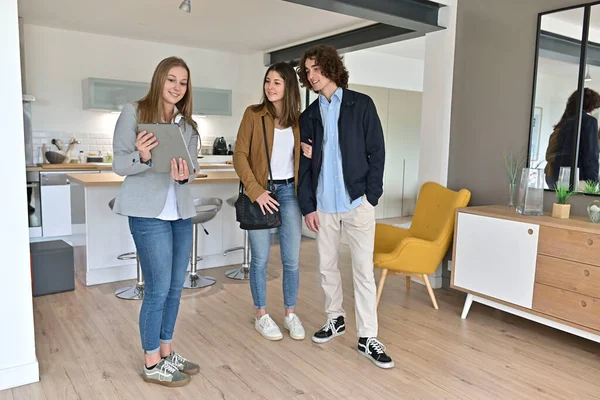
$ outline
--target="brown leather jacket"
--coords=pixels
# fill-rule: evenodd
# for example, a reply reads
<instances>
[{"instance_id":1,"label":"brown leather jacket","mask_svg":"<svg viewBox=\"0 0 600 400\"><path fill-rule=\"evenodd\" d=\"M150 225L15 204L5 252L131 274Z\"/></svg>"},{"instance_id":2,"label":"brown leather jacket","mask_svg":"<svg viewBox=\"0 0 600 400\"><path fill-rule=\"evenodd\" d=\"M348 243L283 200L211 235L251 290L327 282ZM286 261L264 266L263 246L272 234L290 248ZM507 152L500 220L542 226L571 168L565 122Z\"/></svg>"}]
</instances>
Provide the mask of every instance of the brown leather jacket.
<instances>
[{"instance_id":1,"label":"brown leather jacket","mask_svg":"<svg viewBox=\"0 0 600 400\"><path fill-rule=\"evenodd\" d=\"M269 176L268 166L264 144L263 131L261 119L263 115L265 119L266 134L269 151L269 157L272 158L272 152L274 137L274 119L265 106L260 112L253 112L249 106L244 113L238 132L233 157L233 162L234 168L245 188L248 196L253 203L266 189ZM298 126L293 126L293 131L295 144L294 147L294 176L296 184L296 191L297 193L298 172L300 156L300 132Z\"/></svg>"}]
</instances>

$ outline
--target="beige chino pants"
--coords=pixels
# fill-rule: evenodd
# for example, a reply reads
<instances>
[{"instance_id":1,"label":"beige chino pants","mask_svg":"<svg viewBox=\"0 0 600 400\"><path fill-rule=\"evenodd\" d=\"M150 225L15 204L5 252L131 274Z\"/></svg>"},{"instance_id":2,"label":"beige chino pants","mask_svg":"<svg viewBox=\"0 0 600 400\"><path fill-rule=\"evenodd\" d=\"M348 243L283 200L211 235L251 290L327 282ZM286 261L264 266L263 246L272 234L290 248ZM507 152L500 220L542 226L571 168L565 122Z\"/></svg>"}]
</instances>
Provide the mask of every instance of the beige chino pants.
<instances>
[{"instance_id":1,"label":"beige chino pants","mask_svg":"<svg viewBox=\"0 0 600 400\"><path fill-rule=\"evenodd\" d=\"M342 284L341 276L338 264L342 229L344 229L348 240L352 258L352 266L357 332L359 337L377 337L378 329L376 302L376 286L374 276L373 259L375 228L375 209L363 195L362 204L353 210L343 213L325 213L317 210L320 223L320 227L316 237L322 286L325 296L325 307L328 318L335 318L339 316L346 316L342 306L343 301Z\"/></svg>"}]
</instances>

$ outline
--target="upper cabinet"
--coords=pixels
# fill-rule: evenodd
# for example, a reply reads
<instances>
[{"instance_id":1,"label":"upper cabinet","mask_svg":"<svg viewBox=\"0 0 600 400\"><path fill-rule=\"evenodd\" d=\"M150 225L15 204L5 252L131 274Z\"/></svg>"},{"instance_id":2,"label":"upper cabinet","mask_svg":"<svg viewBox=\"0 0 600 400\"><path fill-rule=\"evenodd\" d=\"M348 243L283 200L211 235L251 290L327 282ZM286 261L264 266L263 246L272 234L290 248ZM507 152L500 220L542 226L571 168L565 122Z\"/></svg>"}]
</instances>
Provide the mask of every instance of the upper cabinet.
<instances>
[{"instance_id":1,"label":"upper cabinet","mask_svg":"<svg viewBox=\"0 0 600 400\"><path fill-rule=\"evenodd\" d=\"M149 89L149 83L136 82L94 78L87 78L82 81L83 109L107 111L121 111L124 105L129 102L137 101L146 95ZM201 88L193 88L193 115L213 115L232 116L232 91L223 89Z\"/></svg>"}]
</instances>

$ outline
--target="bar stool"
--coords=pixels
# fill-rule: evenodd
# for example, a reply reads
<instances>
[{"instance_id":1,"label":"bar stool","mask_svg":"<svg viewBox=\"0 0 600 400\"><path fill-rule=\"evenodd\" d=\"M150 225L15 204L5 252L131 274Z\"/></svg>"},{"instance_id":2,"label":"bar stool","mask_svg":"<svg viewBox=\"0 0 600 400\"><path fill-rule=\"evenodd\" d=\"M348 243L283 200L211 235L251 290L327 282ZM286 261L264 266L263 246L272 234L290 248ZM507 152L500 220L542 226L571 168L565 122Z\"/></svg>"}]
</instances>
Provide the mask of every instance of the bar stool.
<instances>
[{"instance_id":1,"label":"bar stool","mask_svg":"<svg viewBox=\"0 0 600 400\"><path fill-rule=\"evenodd\" d=\"M115 294L118 298L128 300L142 300L144 296L144 283L143 276L139 259L136 252L131 252L127 253L124 253L117 256L117 259L122 260L131 260L135 259L137 266L137 275L136 280L137 280L135 285L127 286L119 289L115 291ZM108 204L108 205L112 212L114 206L115 198L111 199Z\"/></svg>"},{"instance_id":2,"label":"bar stool","mask_svg":"<svg viewBox=\"0 0 600 400\"><path fill-rule=\"evenodd\" d=\"M194 199L194 204L196 211L196 215L192 219L193 227L192 238L193 242L192 246L191 263L191 270L184 283L184 288L189 289L196 289L210 286L216 283L216 279L212 277L198 274L197 269L197 262L203 258L198 256L198 224L202 224L213 219L221 209L223 201L219 198L203 198L201 199ZM208 235L210 233L203 227L205 233Z\"/></svg>"},{"instance_id":3,"label":"bar stool","mask_svg":"<svg viewBox=\"0 0 600 400\"><path fill-rule=\"evenodd\" d=\"M228 278L236 280L249 280L250 260L250 248L249 243L248 234L247 230L244 230L244 242L243 246L239 246L228 249L223 252L224 257L231 252L243 250L243 261L241 267L229 270L225 274ZM230 206L235 207L235 202L237 201L238 195L234 195L236 196L231 197L226 201Z\"/></svg>"}]
</instances>

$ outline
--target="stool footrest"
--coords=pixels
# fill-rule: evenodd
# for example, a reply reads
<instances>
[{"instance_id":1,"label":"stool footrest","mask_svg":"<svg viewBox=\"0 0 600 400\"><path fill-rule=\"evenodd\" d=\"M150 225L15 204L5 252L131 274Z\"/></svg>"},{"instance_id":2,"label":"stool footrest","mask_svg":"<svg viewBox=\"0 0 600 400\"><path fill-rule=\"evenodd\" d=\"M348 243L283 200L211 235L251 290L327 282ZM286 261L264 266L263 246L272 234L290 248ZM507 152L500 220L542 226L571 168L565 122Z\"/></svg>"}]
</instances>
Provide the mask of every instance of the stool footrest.
<instances>
[{"instance_id":1,"label":"stool footrest","mask_svg":"<svg viewBox=\"0 0 600 400\"><path fill-rule=\"evenodd\" d=\"M117 256L117 259L122 260L134 260L138 257L137 256L136 252L130 252L128 253L124 253Z\"/></svg>"},{"instance_id":2,"label":"stool footrest","mask_svg":"<svg viewBox=\"0 0 600 400\"><path fill-rule=\"evenodd\" d=\"M231 252L237 251L244 250L244 246L238 246L236 247L230 248L225 250L223 253L224 256Z\"/></svg>"}]
</instances>

